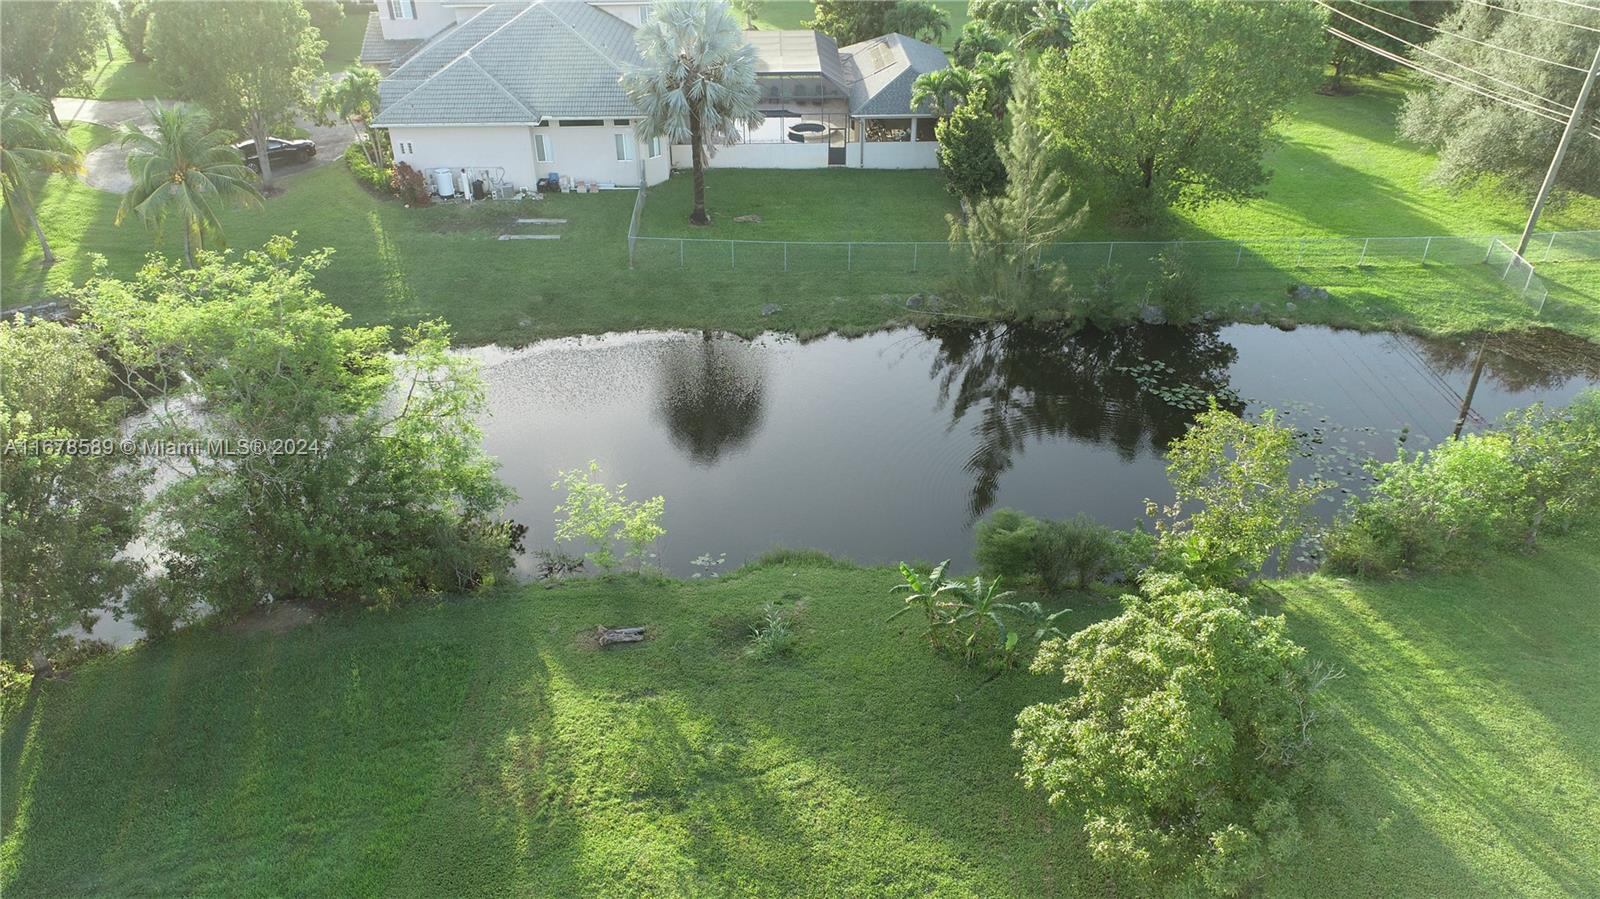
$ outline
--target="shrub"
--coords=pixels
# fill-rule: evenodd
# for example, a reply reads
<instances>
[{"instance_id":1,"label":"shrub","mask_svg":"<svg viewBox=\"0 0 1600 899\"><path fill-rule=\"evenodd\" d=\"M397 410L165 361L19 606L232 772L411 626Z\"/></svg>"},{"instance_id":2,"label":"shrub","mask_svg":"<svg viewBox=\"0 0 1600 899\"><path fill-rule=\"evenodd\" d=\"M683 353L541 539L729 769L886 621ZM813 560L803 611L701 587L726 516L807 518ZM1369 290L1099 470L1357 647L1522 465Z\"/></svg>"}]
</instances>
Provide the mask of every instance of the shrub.
<instances>
[{"instance_id":1,"label":"shrub","mask_svg":"<svg viewBox=\"0 0 1600 899\"><path fill-rule=\"evenodd\" d=\"M797 636L793 627L792 614L768 602L763 606L761 623L751 629L751 640L747 653L756 659L767 660L791 654L797 642Z\"/></svg>"},{"instance_id":2,"label":"shrub","mask_svg":"<svg viewBox=\"0 0 1600 899\"><path fill-rule=\"evenodd\" d=\"M1440 444L1434 448L1371 467L1376 483L1369 498L1353 501L1323 540L1324 566L1334 573L1373 577L1440 568L1520 546L1532 547L1543 530L1561 530L1600 514L1600 390L1582 393L1566 410L1550 411L1540 404L1510 415L1501 429Z\"/></svg>"},{"instance_id":3,"label":"shrub","mask_svg":"<svg viewBox=\"0 0 1600 899\"><path fill-rule=\"evenodd\" d=\"M614 547L619 542L625 545L624 556L633 560L637 569L642 567L649 548L666 530L659 524L664 511L664 497L658 496L642 501L629 501L625 495L626 484L619 485L615 491L597 479L602 472L597 462L591 461L587 468L560 472L551 489L567 491L567 497L556 510L559 517L555 536L558 541L584 540L592 547L585 557L609 573L619 564Z\"/></svg>"},{"instance_id":4,"label":"shrub","mask_svg":"<svg viewBox=\"0 0 1600 899\"><path fill-rule=\"evenodd\" d=\"M374 165L369 159L358 141L347 148L343 158L357 181L373 191L391 194L394 175L392 170Z\"/></svg>"},{"instance_id":5,"label":"shrub","mask_svg":"<svg viewBox=\"0 0 1600 899\"><path fill-rule=\"evenodd\" d=\"M1191 321L1201 314L1200 281L1184 250L1176 247L1169 247L1159 252L1156 260L1158 269L1154 280L1147 286L1147 300L1160 308L1169 322L1182 323Z\"/></svg>"},{"instance_id":6,"label":"shrub","mask_svg":"<svg viewBox=\"0 0 1600 899\"><path fill-rule=\"evenodd\" d=\"M923 637L937 650L955 655L965 663L1002 671L1013 667L1044 640L1063 635L1054 625L1069 609L1046 613L1038 603L1006 603L1013 593L999 590L999 579L974 578L969 581L945 577L949 559L924 574L901 562L900 569L904 582L892 588L891 593L905 593L904 606L890 617L891 621L909 612L920 611L924 620ZM1007 626L1006 616L1011 616L1015 626Z\"/></svg>"},{"instance_id":7,"label":"shrub","mask_svg":"<svg viewBox=\"0 0 1600 899\"><path fill-rule=\"evenodd\" d=\"M1146 577L1147 598L1127 595L1121 616L1093 624L1069 638L1045 642L1031 667L1034 673L1060 672L1068 690L1060 701L1033 705L1019 714L1012 741L1021 750L1023 783L1047 794L1050 804L1080 815L1094 857L1117 872L1145 881L1186 879L1222 893L1236 893L1261 873L1270 858L1284 858L1299 840L1295 801L1309 781L1314 691L1331 676L1306 662L1304 649L1287 638L1283 618L1251 616L1246 599L1219 589L1202 589L1169 574Z\"/></svg>"},{"instance_id":8,"label":"shrub","mask_svg":"<svg viewBox=\"0 0 1600 899\"><path fill-rule=\"evenodd\" d=\"M1065 521L1044 520L1025 515L1013 509L999 509L977 527L975 558L988 574L1016 579L1036 577L1048 592L1059 592L1074 577L1073 585L1081 589L1111 571L1116 547L1113 532L1082 515Z\"/></svg>"},{"instance_id":9,"label":"shrub","mask_svg":"<svg viewBox=\"0 0 1600 899\"><path fill-rule=\"evenodd\" d=\"M409 206L427 206L431 201L431 194L425 175L404 162L400 162L394 167L390 184L391 190Z\"/></svg>"},{"instance_id":10,"label":"shrub","mask_svg":"<svg viewBox=\"0 0 1600 899\"><path fill-rule=\"evenodd\" d=\"M949 189L958 197L971 199L998 194L1005 188L1007 172L999 150L1004 141L1000 121L987 109L988 97L982 89L974 91L948 115L936 122L935 133L938 143L938 159Z\"/></svg>"},{"instance_id":11,"label":"shrub","mask_svg":"<svg viewBox=\"0 0 1600 899\"><path fill-rule=\"evenodd\" d=\"M1205 585L1228 586L1259 573L1273 551L1287 549L1300 539L1306 528L1310 507L1322 487L1290 479L1290 469L1296 449L1294 432L1276 424L1274 410L1266 410L1260 422L1250 422L1218 406L1212 397L1207 411L1200 414L1187 433L1169 446L1167 473L1175 494L1174 504L1164 507L1147 500L1147 514L1158 517L1156 524L1162 565L1183 570L1193 581Z\"/></svg>"}]
</instances>

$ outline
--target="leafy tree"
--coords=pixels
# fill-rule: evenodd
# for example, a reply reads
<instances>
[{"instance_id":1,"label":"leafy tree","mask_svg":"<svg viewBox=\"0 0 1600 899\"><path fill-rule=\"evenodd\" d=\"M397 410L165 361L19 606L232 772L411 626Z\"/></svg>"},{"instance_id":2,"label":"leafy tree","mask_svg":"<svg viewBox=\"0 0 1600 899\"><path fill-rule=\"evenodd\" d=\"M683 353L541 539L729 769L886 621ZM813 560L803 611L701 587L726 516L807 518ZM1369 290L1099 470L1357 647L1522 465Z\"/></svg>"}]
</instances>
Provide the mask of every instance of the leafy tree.
<instances>
[{"instance_id":1,"label":"leafy tree","mask_svg":"<svg viewBox=\"0 0 1600 899\"><path fill-rule=\"evenodd\" d=\"M1483 73L1481 78L1461 70L1454 74L1498 94L1511 92L1502 82L1515 84L1559 107L1571 108L1594 54L1597 34L1564 24L1512 14L1508 9L1600 29L1600 8L1506 0L1503 10L1465 2L1438 25L1442 33L1427 44L1429 50ZM1406 99L1400 119L1401 134L1439 154L1433 177L1458 189L1487 176L1502 176L1509 185L1531 196L1540 185L1564 126L1457 86L1431 82L1419 85ZM1579 136L1570 145L1557 186L1569 190L1591 190L1600 182L1600 142ZM1577 67L1580 71L1560 68L1467 40L1466 38ZM1600 108L1600 98L1590 95L1588 116Z\"/></svg>"},{"instance_id":2,"label":"leafy tree","mask_svg":"<svg viewBox=\"0 0 1600 899\"><path fill-rule=\"evenodd\" d=\"M895 32L928 42L937 44L942 40L949 27L949 20L946 12L927 0L897 0L883 17L884 33Z\"/></svg>"},{"instance_id":3,"label":"leafy tree","mask_svg":"<svg viewBox=\"0 0 1600 899\"><path fill-rule=\"evenodd\" d=\"M1024 785L1047 793L1049 803L1081 818L1093 857L1136 885L1181 881L1232 896L1242 891L1272 863L1286 860L1301 840L1295 802L1310 780L1315 690L1331 676L1306 662L1306 651L1288 638L1283 617L1253 617L1245 598L1217 589L1201 590L1170 576L1145 577L1146 597L1124 596L1121 616L1088 626L1065 640L1046 641L1032 665L1034 674L1060 673L1067 689L1062 700L1029 706L1020 713L1012 741L1021 752Z\"/></svg>"},{"instance_id":4,"label":"leafy tree","mask_svg":"<svg viewBox=\"0 0 1600 899\"><path fill-rule=\"evenodd\" d=\"M997 117L1005 114L1012 98L1014 75L1019 65L1017 57L1011 51L1002 51L998 53L980 52L971 67L976 85L983 89L988 99L988 110Z\"/></svg>"},{"instance_id":5,"label":"leafy tree","mask_svg":"<svg viewBox=\"0 0 1600 899\"><path fill-rule=\"evenodd\" d=\"M756 81L754 48L747 43L727 5L717 0L685 0L664 5L635 35L645 66L622 76L622 86L645 117L637 126L642 138L665 134L674 143L690 143L692 150L694 206L689 221L695 225L710 225L704 201L704 170L708 152L714 152L716 143L734 141L739 124L758 125L764 120L758 109L760 90Z\"/></svg>"},{"instance_id":6,"label":"leafy tree","mask_svg":"<svg viewBox=\"0 0 1600 899\"><path fill-rule=\"evenodd\" d=\"M98 274L77 296L89 325L103 334L129 392L148 412L144 436L163 441L198 441L203 452L162 459L177 475L152 501L148 527L167 557L153 602L133 610L141 622L184 620L205 601L225 615L237 615L265 601L373 605L419 593L464 593L504 576L520 532L497 517L513 493L496 478L494 461L483 453L475 416L483 410L484 391L472 360L449 352L447 326L431 321L405 330L396 348L386 328L348 328L345 312L326 302L311 284L329 251L296 258L291 239L281 237L239 259L218 253L200 253L198 268L186 269L155 258L128 281Z\"/></svg>"},{"instance_id":7,"label":"leafy tree","mask_svg":"<svg viewBox=\"0 0 1600 899\"><path fill-rule=\"evenodd\" d=\"M942 114L947 114L965 101L978 82L972 70L957 66L923 73L916 78L912 85L911 108L918 109L927 104L935 108Z\"/></svg>"},{"instance_id":8,"label":"leafy tree","mask_svg":"<svg viewBox=\"0 0 1600 899\"><path fill-rule=\"evenodd\" d=\"M966 221L952 219L951 241L966 244L971 260L967 273L967 293L986 306L1017 314L1029 314L1038 300L1059 294L1065 290L1065 265L1044 258L1050 244L1058 242L1080 225L1087 210L1080 205L1075 209L1068 183L1036 124L1033 77L1025 73L1010 104L1011 135L1002 152L1006 179L1003 192L972 198ZM973 97L983 97L981 89Z\"/></svg>"},{"instance_id":9,"label":"leafy tree","mask_svg":"<svg viewBox=\"0 0 1600 899\"><path fill-rule=\"evenodd\" d=\"M1268 177L1261 162L1275 122L1292 99L1314 86L1321 77L1322 33L1318 9L1310 4L1133 0L1104 0L1074 18L1074 44L1070 55L1041 57L1043 87L1042 124L1084 167L1101 172L1121 194L1124 215L1146 221L1171 202L1194 204L1255 196Z\"/></svg>"},{"instance_id":10,"label":"leafy tree","mask_svg":"<svg viewBox=\"0 0 1600 899\"><path fill-rule=\"evenodd\" d=\"M0 538L5 550L0 556L1 645L8 662L30 661L36 673L50 672L49 653L58 633L75 622L91 623L97 610L111 603L139 577L139 565L119 556L137 531L136 510L147 478L109 445L92 452L68 452L31 443L50 440L115 441L125 404L113 397L110 373L91 339L74 327L36 320L0 322L0 441L7 449L0 469Z\"/></svg>"},{"instance_id":11,"label":"leafy tree","mask_svg":"<svg viewBox=\"0 0 1600 899\"><path fill-rule=\"evenodd\" d=\"M209 113L191 105L161 105L144 104L153 122L146 130L124 123L118 134L122 146L128 150L127 163L132 182L119 207L115 222L120 225L131 213L159 235L167 218L175 216L183 227L185 262L194 265L196 249L203 248L208 237L218 246L226 245L218 212L227 203L261 203L261 196L255 185L253 173L244 164L241 154L229 143L229 134L211 129Z\"/></svg>"},{"instance_id":12,"label":"leafy tree","mask_svg":"<svg viewBox=\"0 0 1600 899\"><path fill-rule=\"evenodd\" d=\"M1001 52L1007 48L1006 36L980 19L969 19L964 25L953 51L956 65L963 67L972 67L980 54L986 52L995 53Z\"/></svg>"},{"instance_id":13,"label":"leafy tree","mask_svg":"<svg viewBox=\"0 0 1600 899\"><path fill-rule=\"evenodd\" d=\"M152 0L119 0L115 7L114 25L122 43L130 56L135 62L147 63L151 60L146 48L149 22L152 10Z\"/></svg>"},{"instance_id":14,"label":"leafy tree","mask_svg":"<svg viewBox=\"0 0 1600 899\"><path fill-rule=\"evenodd\" d=\"M938 158L949 189L958 196L969 199L990 195L1004 188L1006 174L1005 165L996 146L1003 140L1002 125L989 111L987 93L975 89L946 116L938 120L935 126L935 135L938 142Z\"/></svg>"},{"instance_id":15,"label":"leafy tree","mask_svg":"<svg viewBox=\"0 0 1600 899\"><path fill-rule=\"evenodd\" d=\"M97 51L104 42L109 21L109 6L101 0L32 0L0 4L0 57L4 58L5 76L16 81L19 87L45 99L47 112L52 122L60 124L49 102L67 88L79 85L95 62Z\"/></svg>"},{"instance_id":16,"label":"leafy tree","mask_svg":"<svg viewBox=\"0 0 1600 899\"><path fill-rule=\"evenodd\" d=\"M750 30L755 29L755 19L760 13L763 0L730 0L730 7L743 18L745 29Z\"/></svg>"},{"instance_id":17,"label":"leafy tree","mask_svg":"<svg viewBox=\"0 0 1600 899\"><path fill-rule=\"evenodd\" d=\"M347 70L343 78L324 85L316 98L315 111L319 124L330 124L336 120L344 120L357 135L368 161L377 166L385 166L383 143L370 128L370 123L379 111L381 104L379 85L382 75L373 68L357 65Z\"/></svg>"},{"instance_id":18,"label":"leafy tree","mask_svg":"<svg viewBox=\"0 0 1600 899\"><path fill-rule=\"evenodd\" d=\"M1071 18L1079 8L1088 4L1071 0L974 0L968 5L972 21L980 22L992 33L1009 36L1023 50L1040 49L1063 50L1070 46L1072 38ZM994 53L999 48L984 48Z\"/></svg>"},{"instance_id":19,"label":"leafy tree","mask_svg":"<svg viewBox=\"0 0 1600 899\"><path fill-rule=\"evenodd\" d=\"M220 126L241 131L255 141L263 186L270 190L274 179L266 142L271 130L292 122L294 111L309 105L311 85L323 70L321 55L326 45L300 0L241 0L235 3L159 3L151 20L149 41L157 73L168 84L181 85L187 96L209 109Z\"/></svg>"},{"instance_id":20,"label":"leafy tree","mask_svg":"<svg viewBox=\"0 0 1600 899\"><path fill-rule=\"evenodd\" d=\"M53 265L56 260L37 217L32 189L34 179L53 173L76 172L80 167L81 154L64 131L46 119L46 101L7 82L0 82L0 192L19 235L24 235L30 227L40 244L44 266Z\"/></svg>"},{"instance_id":21,"label":"leafy tree","mask_svg":"<svg viewBox=\"0 0 1600 899\"><path fill-rule=\"evenodd\" d=\"M1293 430L1277 425L1273 410L1266 410L1260 422L1249 422L1211 400L1209 409L1198 416L1188 432L1169 446L1167 471L1176 499L1165 508L1147 500L1147 514L1162 516L1156 523L1163 555L1199 583L1227 586L1259 572L1274 550L1286 550L1304 534L1309 511L1321 487L1292 479L1290 470L1296 447Z\"/></svg>"},{"instance_id":22,"label":"leafy tree","mask_svg":"<svg viewBox=\"0 0 1600 899\"><path fill-rule=\"evenodd\" d=\"M815 0L813 18L803 23L805 27L818 31L831 37L841 46L852 44L883 35L889 30L886 21L897 5L896 0Z\"/></svg>"}]
</instances>

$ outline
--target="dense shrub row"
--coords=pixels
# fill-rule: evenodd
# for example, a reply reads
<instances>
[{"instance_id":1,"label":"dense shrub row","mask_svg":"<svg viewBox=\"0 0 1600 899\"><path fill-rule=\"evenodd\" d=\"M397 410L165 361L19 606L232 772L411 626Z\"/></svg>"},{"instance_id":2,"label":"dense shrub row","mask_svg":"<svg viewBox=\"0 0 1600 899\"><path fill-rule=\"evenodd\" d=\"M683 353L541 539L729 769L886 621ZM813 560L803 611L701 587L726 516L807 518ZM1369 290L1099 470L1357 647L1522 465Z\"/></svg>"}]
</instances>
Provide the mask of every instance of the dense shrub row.
<instances>
[{"instance_id":1,"label":"dense shrub row","mask_svg":"<svg viewBox=\"0 0 1600 899\"><path fill-rule=\"evenodd\" d=\"M344 160L357 181L372 190L382 193L389 193L391 189L392 170L372 163L360 143L354 143L344 152Z\"/></svg>"},{"instance_id":2,"label":"dense shrub row","mask_svg":"<svg viewBox=\"0 0 1600 899\"><path fill-rule=\"evenodd\" d=\"M1506 549L1534 546L1542 531L1566 529L1583 520L1600 518L1600 391L1589 390L1562 411L1536 405L1510 415L1502 428L1448 442L1371 468L1378 482L1368 498L1352 502L1324 539L1325 567L1334 573L1378 577L1428 570L1477 560Z\"/></svg>"}]
</instances>

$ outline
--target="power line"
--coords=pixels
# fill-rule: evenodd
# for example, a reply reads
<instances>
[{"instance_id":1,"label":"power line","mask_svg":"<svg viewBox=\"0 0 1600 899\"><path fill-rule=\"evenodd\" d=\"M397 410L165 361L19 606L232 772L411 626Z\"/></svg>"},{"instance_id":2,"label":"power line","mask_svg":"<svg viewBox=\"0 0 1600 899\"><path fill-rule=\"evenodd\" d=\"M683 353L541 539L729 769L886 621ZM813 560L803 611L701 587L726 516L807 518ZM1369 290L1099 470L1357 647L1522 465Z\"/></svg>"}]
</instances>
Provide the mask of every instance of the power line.
<instances>
[{"instance_id":1,"label":"power line","mask_svg":"<svg viewBox=\"0 0 1600 899\"><path fill-rule=\"evenodd\" d=\"M1457 62L1441 54L1402 38L1331 6L1321 0L1313 0L1319 5L1336 14L1362 25L1414 50L1441 60L1489 81L1493 81L1534 98L1531 102L1523 99L1522 103L1537 102L1549 105L1546 111L1565 115L1570 109L1557 102L1509 81L1477 70L1465 64Z\"/></svg>"},{"instance_id":2,"label":"power line","mask_svg":"<svg viewBox=\"0 0 1600 899\"><path fill-rule=\"evenodd\" d=\"M1587 72L1583 67L1541 57L1518 50L1489 43L1455 32L1447 31L1402 15L1370 5L1359 0L1348 0L1356 5L1381 14L1442 35L1515 55L1539 62L1582 73Z\"/></svg>"},{"instance_id":3,"label":"power line","mask_svg":"<svg viewBox=\"0 0 1600 899\"><path fill-rule=\"evenodd\" d=\"M1526 105L1520 99L1499 94L1457 76L1431 70L1404 56L1374 45L1327 25L1326 30L1334 36L1375 53L1398 64L1424 73L1451 84L1465 88L1486 98L1560 124L1565 124L1565 118L1554 115L1545 109Z\"/></svg>"},{"instance_id":4,"label":"power line","mask_svg":"<svg viewBox=\"0 0 1600 899\"><path fill-rule=\"evenodd\" d=\"M1556 2L1577 7L1583 9L1591 11L1600 12L1600 5L1598 5L1582 2L1578 0L1553 0Z\"/></svg>"},{"instance_id":5,"label":"power line","mask_svg":"<svg viewBox=\"0 0 1600 899\"><path fill-rule=\"evenodd\" d=\"M1483 0L1465 0L1477 5L1502 12L1559 25L1563 25L1587 31L1600 33L1600 28L1590 26L1563 20L1555 19L1537 15L1509 7L1492 4Z\"/></svg>"}]
</instances>

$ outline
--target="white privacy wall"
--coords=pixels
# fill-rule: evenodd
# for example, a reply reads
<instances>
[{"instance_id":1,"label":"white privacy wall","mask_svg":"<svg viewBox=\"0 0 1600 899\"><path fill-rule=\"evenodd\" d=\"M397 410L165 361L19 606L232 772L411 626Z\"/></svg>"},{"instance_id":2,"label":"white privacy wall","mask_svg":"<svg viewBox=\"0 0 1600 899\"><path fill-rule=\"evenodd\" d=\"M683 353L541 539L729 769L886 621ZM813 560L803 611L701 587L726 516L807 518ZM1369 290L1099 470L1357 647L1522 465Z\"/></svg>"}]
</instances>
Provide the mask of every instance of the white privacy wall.
<instances>
[{"instance_id":1,"label":"white privacy wall","mask_svg":"<svg viewBox=\"0 0 1600 899\"><path fill-rule=\"evenodd\" d=\"M933 169L938 167L937 150L938 144L932 141L912 142L865 142L853 141L848 145L847 164L852 167L875 169Z\"/></svg>"},{"instance_id":2,"label":"white privacy wall","mask_svg":"<svg viewBox=\"0 0 1600 899\"><path fill-rule=\"evenodd\" d=\"M791 169L821 168L828 166L828 146L823 143L785 142L740 144L719 147L708 160L708 167L739 168ZM672 160L674 167L687 170L692 168L692 149L690 145L675 145L672 149Z\"/></svg>"}]
</instances>

